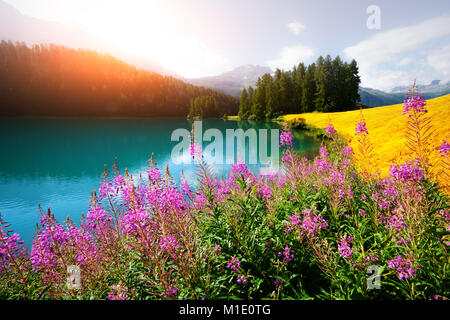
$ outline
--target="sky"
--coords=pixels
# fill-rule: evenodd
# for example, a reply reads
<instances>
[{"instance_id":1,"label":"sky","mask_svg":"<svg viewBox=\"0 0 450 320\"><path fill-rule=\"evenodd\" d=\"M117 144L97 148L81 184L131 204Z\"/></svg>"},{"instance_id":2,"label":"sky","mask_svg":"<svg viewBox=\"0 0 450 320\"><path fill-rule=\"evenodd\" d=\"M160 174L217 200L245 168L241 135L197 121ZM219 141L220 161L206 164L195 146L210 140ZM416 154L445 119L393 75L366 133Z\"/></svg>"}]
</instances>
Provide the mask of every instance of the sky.
<instances>
[{"instance_id":1,"label":"sky","mask_svg":"<svg viewBox=\"0 0 450 320\"><path fill-rule=\"evenodd\" d=\"M45 20L54 21L81 28L116 47L137 56L154 60L184 77L189 78L217 75L242 65L253 64L288 70L300 62L313 63L319 55L339 56L347 61L356 59L360 68L361 86L387 90L402 85L410 85L413 79L417 79L418 83L428 83L435 79L450 81L450 0L409 1L399 0L349 0L333 1L317 0L313 1L293 0L4 0L23 14Z\"/></svg>"}]
</instances>

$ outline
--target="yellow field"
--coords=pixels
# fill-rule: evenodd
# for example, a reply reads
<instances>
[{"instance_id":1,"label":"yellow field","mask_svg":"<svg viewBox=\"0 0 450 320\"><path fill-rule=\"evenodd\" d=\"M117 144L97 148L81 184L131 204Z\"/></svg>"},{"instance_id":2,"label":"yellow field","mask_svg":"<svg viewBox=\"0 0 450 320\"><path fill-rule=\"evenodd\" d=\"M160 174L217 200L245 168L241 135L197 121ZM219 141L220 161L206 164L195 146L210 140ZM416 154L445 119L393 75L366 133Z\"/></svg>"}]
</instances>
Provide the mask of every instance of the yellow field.
<instances>
[{"instance_id":1,"label":"yellow field","mask_svg":"<svg viewBox=\"0 0 450 320\"><path fill-rule=\"evenodd\" d=\"M407 120L407 116L402 114L403 108L403 104L394 105L367 109L363 109L363 115L366 121L369 134L369 138L374 147L376 169L380 170L383 175L388 174L391 163L401 163L405 161L409 158L408 150L405 147L405 132ZM318 113L292 114L283 116L283 120L287 121L291 121L297 118L303 118L307 124L319 128L325 128L330 120L338 132L347 139L350 145L356 150L355 145L356 140L354 137L355 127L360 117L360 110L335 113ZM443 140L450 142L450 94L438 98L427 100L426 108L428 109L428 115L432 120L433 127L436 131L436 135L433 141L434 150L430 160L434 160L439 157L438 150Z\"/></svg>"}]
</instances>

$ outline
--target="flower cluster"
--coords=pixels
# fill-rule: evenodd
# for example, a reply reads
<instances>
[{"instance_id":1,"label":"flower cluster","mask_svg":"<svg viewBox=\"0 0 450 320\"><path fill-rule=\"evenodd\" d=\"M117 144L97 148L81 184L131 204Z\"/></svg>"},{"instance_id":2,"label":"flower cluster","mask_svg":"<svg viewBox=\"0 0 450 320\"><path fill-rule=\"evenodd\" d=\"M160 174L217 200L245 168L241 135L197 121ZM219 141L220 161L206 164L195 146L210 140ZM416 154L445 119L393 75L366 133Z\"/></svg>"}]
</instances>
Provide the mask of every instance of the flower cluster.
<instances>
[{"instance_id":1,"label":"flower cluster","mask_svg":"<svg viewBox=\"0 0 450 320\"><path fill-rule=\"evenodd\" d=\"M356 251L350 247L350 243L351 243L353 239L350 237L341 237L339 240L338 245L338 249L340 256L347 259L351 259L352 253Z\"/></svg>"},{"instance_id":2,"label":"flower cluster","mask_svg":"<svg viewBox=\"0 0 450 320\"><path fill-rule=\"evenodd\" d=\"M419 166L420 165L416 162L410 162L400 165L392 165L390 168L390 174L395 180L400 181L406 181L410 180L416 182L422 181L425 177L425 175L423 171Z\"/></svg>"},{"instance_id":3,"label":"flower cluster","mask_svg":"<svg viewBox=\"0 0 450 320\"><path fill-rule=\"evenodd\" d=\"M127 172L123 175L115 170L114 177L104 174L98 195L93 193L87 214L76 226L72 221L58 222L51 213L41 214L39 227L29 255L17 234L7 231L0 218L0 298L91 299L149 299L292 298L385 298L448 297L445 287L448 243L445 231L450 229L447 198L424 175L428 172L420 161L393 165L388 176L361 174L358 159L365 146L360 144L352 157L353 150L336 139L326 139L314 160L303 158L292 149L292 134L285 130L279 144L289 147L283 153L286 162L284 170L267 176L257 176L242 162L233 165L227 178L215 179L203 162L199 164L200 178L194 189L183 178L178 186L167 169L164 174L152 164L140 180L133 179ZM375 263L392 269L384 274L387 278L380 290L360 290L367 277L367 266ZM80 267L82 274L82 286L78 289L70 289L66 282L72 265ZM362 119L356 130L360 142L369 141L367 127ZM449 144L442 144L440 154L449 155ZM335 135L334 127L328 126L327 134Z\"/></svg>"},{"instance_id":4,"label":"flower cluster","mask_svg":"<svg viewBox=\"0 0 450 320\"><path fill-rule=\"evenodd\" d=\"M286 263L291 261L295 256L290 252L292 251L291 248L287 247L285 247L283 252L278 252L278 256L283 258L283 262L285 262Z\"/></svg>"},{"instance_id":5,"label":"flower cluster","mask_svg":"<svg viewBox=\"0 0 450 320\"><path fill-rule=\"evenodd\" d=\"M289 233L294 228L299 228L300 232L308 237L312 237L316 235L321 229L325 229L328 225L327 221L322 217L314 212L313 209L307 209L302 211L302 216L298 215L287 216L290 220L290 226L287 230Z\"/></svg>"},{"instance_id":6,"label":"flower cluster","mask_svg":"<svg viewBox=\"0 0 450 320\"><path fill-rule=\"evenodd\" d=\"M409 98L404 101L404 107L402 115L403 114L407 114L412 112L417 114L420 113L427 113L427 111L425 107L426 103L425 98L424 100L423 95L416 95Z\"/></svg>"},{"instance_id":7,"label":"flower cluster","mask_svg":"<svg viewBox=\"0 0 450 320\"><path fill-rule=\"evenodd\" d=\"M17 260L28 257L28 253L24 246L24 242L20 239L20 235L16 233L12 234L4 228L0 215L0 275L5 272L14 265Z\"/></svg>"},{"instance_id":8,"label":"flower cluster","mask_svg":"<svg viewBox=\"0 0 450 320\"><path fill-rule=\"evenodd\" d=\"M287 131L282 131L280 135L280 145L283 146L289 147L293 147L294 145L292 134L291 132Z\"/></svg>"},{"instance_id":9,"label":"flower cluster","mask_svg":"<svg viewBox=\"0 0 450 320\"><path fill-rule=\"evenodd\" d=\"M228 268L236 273L238 273L241 264L239 259L233 256L227 263L227 268Z\"/></svg>"},{"instance_id":10,"label":"flower cluster","mask_svg":"<svg viewBox=\"0 0 450 320\"><path fill-rule=\"evenodd\" d=\"M173 286L169 286L163 293L162 292L160 296L166 299L172 298L176 298L178 290L178 288Z\"/></svg>"},{"instance_id":11,"label":"flower cluster","mask_svg":"<svg viewBox=\"0 0 450 320\"><path fill-rule=\"evenodd\" d=\"M367 135L368 133L367 127L366 126L366 122L362 121L359 121L355 129L355 135Z\"/></svg>"},{"instance_id":12,"label":"flower cluster","mask_svg":"<svg viewBox=\"0 0 450 320\"><path fill-rule=\"evenodd\" d=\"M400 279L408 279L413 278L416 276L416 272L419 266L415 266L413 261L409 258L399 255L393 259L389 260L387 266L391 269L395 269L397 273L397 277Z\"/></svg>"},{"instance_id":13,"label":"flower cluster","mask_svg":"<svg viewBox=\"0 0 450 320\"><path fill-rule=\"evenodd\" d=\"M114 287L113 291L108 295L107 299L110 300L128 300L130 299L126 288L119 284L120 285L114 286Z\"/></svg>"},{"instance_id":14,"label":"flower cluster","mask_svg":"<svg viewBox=\"0 0 450 320\"><path fill-rule=\"evenodd\" d=\"M337 133L337 132L332 124L328 124L325 129L326 135L331 138L332 137L334 137Z\"/></svg>"},{"instance_id":15,"label":"flower cluster","mask_svg":"<svg viewBox=\"0 0 450 320\"><path fill-rule=\"evenodd\" d=\"M242 284L246 284L247 282L247 281L244 275L240 275L242 276L238 276L236 281L238 282L236 283Z\"/></svg>"}]
</instances>

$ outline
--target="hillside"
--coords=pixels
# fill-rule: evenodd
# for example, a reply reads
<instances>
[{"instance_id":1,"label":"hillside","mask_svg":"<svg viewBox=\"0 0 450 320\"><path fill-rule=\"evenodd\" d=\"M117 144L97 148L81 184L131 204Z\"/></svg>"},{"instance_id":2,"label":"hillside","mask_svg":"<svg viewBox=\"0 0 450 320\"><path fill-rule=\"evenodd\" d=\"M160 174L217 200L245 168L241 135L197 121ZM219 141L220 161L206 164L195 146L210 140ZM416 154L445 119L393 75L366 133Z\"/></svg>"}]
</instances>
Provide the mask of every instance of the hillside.
<instances>
[{"instance_id":1,"label":"hillside","mask_svg":"<svg viewBox=\"0 0 450 320\"><path fill-rule=\"evenodd\" d=\"M225 114L237 114L238 99L210 89L192 85L175 78L137 69L109 55L89 50L77 50L55 45L36 45L30 48L24 44L1 41L0 46L0 115L21 116L126 116L161 117L187 117L192 99L201 96L212 96L218 104L218 116Z\"/></svg>"},{"instance_id":2,"label":"hillside","mask_svg":"<svg viewBox=\"0 0 450 320\"><path fill-rule=\"evenodd\" d=\"M245 65L236 68L230 71L217 76L206 77L195 79L183 79L187 82L196 85L207 87L239 98L243 88L250 86L254 86L257 81L257 79L267 73L271 74L272 70L268 67L249 65Z\"/></svg>"},{"instance_id":3,"label":"hillside","mask_svg":"<svg viewBox=\"0 0 450 320\"><path fill-rule=\"evenodd\" d=\"M403 162L408 158L408 154L405 148L405 132L407 120L407 116L402 114L403 108L403 104L398 104L382 107L362 110L366 121L370 140L374 146L377 167L384 175L388 172L390 165L394 162ZM325 128L330 120L338 132L348 139L350 145L354 146L355 141L354 137L355 127L360 115L360 111L348 111L337 113L317 113L293 114L284 116L283 119L289 121L297 118L301 118L305 119L306 124L320 128ZM436 151L441 143L443 139L450 140L450 94L441 97L428 100L426 106L428 113L432 120L433 127L436 131L436 137L433 142ZM434 158L438 156L435 151Z\"/></svg>"},{"instance_id":4,"label":"hillside","mask_svg":"<svg viewBox=\"0 0 450 320\"><path fill-rule=\"evenodd\" d=\"M404 86L399 86L394 88L393 88L391 92L387 92L375 89L362 87L359 88L360 99L361 97L360 103L372 107L377 107L382 106L402 103L408 91L408 88ZM450 93L450 82L444 83L439 80L435 80L428 84L418 85L418 88L425 99L430 99L442 96Z\"/></svg>"}]
</instances>

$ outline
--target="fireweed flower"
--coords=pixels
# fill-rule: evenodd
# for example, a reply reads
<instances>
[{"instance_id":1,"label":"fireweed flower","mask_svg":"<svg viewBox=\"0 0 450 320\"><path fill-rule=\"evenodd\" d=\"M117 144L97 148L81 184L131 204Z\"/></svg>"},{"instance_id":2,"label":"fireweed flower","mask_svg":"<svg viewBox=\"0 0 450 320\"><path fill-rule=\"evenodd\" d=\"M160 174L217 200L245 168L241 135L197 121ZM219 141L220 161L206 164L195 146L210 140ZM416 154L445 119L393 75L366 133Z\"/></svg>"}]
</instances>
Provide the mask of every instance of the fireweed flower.
<instances>
[{"instance_id":1,"label":"fireweed flower","mask_svg":"<svg viewBox=\"0 0 450 320\"><path fill-rule=\"evenodd\" d=\"M127 289L120 285L116 285L118 286L115 286L113 291L108 295L108 300L128 300L129 298L127 293Z\"/></svg>"},{"instance_id":2,"label":"fireweed flower","mask_svg":"<svg viewBox=\"0 0 450 320\"><path fill-rule=\"evenodd\" d=\"M278 256L281 257L283 257L283 262L285 262L286 263L291 261L295 257L294 254L291 253L291 248L287 247L285 247L283 252L278 252Z\"/></svg>"},{"instance_id":3,"label":"fireweed flower","mask_svg":"<svg viewBox=\"0 0 450 320\"><path fill-rule=\"evenodd\" d=\"M310 209L302 210L303 217L298 215L287 216L290 220L290 225L286 231L289 232L297 227L300 230L301 234L305 235L308 237L312 237L316 235L321 229L325 229L328 225L327 221L322 217L318 215Z\"/></svg>"},{"instance_id":4,"label":"fireweed flower","mask_svg":"<svg viewBox=\"0 0 450 320\"><path fill-rule=\"evenodd\" d=\"M126 212L120 222L122 227L125 234L130 236L139 237L144 230L145 234L150 232L150 216L145 209L141 208L135 210Z\"/></svg>"},{"instance_id":5,"label":"fireweed flower","mask_svg":"<svg viewBox=\"0 0 450 320\"><path fill-rule=\"evenodd\" d=\"M329 183L332 184L336 185L340 185L344 183L344 178L343 173L337 170L333 170L330 174L328 180Z\"/></svg>"},{"instance_id":6,"label":"fireweed flower","mask_svg":"<svg viewBox=\"0 0 450 320\"><path fill-rule=\"evenodd\" d=\"M416 274L416 270L421 266L415 266L412 260L409 258L404 257L404 256L399 255L393 259L389 260L387 266L391 269L395 269L397 273L397 278L401 279L405 278L406 279L414 278Z\"/></svg>"},{"instance_id":7,"label":"fireweed flower","mask_svg":"<svg viewBox=\"0 0 450 320\"><path fill-rule=\"evenodd\" d=\"M368 214L367 213L366 210L360 209L358 209L359 214L364 217Z\"/></svg>"},{"instance_id":8,"label":"fireweed flower","mask_svg":"<svg viewBox=\"0 0 450 320\"><path fill-rule=\"evenodd\" d=\"M280 146L293 147L294 145L292 134L291 132L287 131L283 131L280 135Z\"/></svg>"},{"instance_id":9,"label":"fireweed flower","mask_svg":"<svg viewBox=\"0 0 450 320\"><path fill-rule=\"evenodd\" d=\"M239 268L241 264L238 258L237 258L233 256L227 263L227 268L228 268L236 273L238 273Z\"/></svg>"},{"instance_id":10,"label":"fireweed flower","mask_svg":"<svg viewBox=\"0 0 450 320\"><path fill-rule=\"evenodd\" d=\"M346 146L345 148L344 146L343 153L346 156L350 156L353 152L353 148L350 146Z\"/></svg>"},{"instance_id":11,"label":"fireweed flower","mask_svg":"<svg viewBox=\"0 0 450 320\"><path fill-rule=\"evenodd\" d=\"M59 224L53 216L49 214L40 217L40 224L41 228L33 242L30 259L34 270L42 274L45 283L60 283L65 281L65 273L64 258L70 256L73 263L81 267L85 267L90 263L98 263L100 255L92 235L80 229L69 223L65 226Z\"/></svg>"},{"instance_id":12,"label":"fireweed flower","mask_svg":"<svg viewBox=\"0 0 450 320\"><path fill-rule=\"evenodd\" d=\"M247 281L244 275L240 275L242 276L238 276L237 279L237 283L242 284L246 284L247 282Z\"/></svg>"},{"instance_id":13,"label":"fireweed flower","mask_svg":"<svg viewBox=\"0 0 450 320\"><path fill-rule=\"evenodd\" d=\"M393 215L386 218L386 224L385 228L389 230L392 230L399 231L405 227L404 219L401 217L397 215Z\"/></svg>"},{"instance_id":14,"label":"fireweed flower","mask_svg":"<svg viewBox=\"0 0 450 320\"><path fill-rule=\"evenodd\" d=\"M274 278L274 282L273 280L275 286L275 290L276 288L277 292L281 285L283 285L285 283L284 280L277 278L275 280Z\"/></svg>"},{"instance_id":15,"label":"fireweed flower","mask_svg":"<svg viewBox=\"0 0 450 320\"><path fill-rule=\"evenodd\" d=\"M353 252L355 252L355 250L350 247L349 242L351 242L352 238L351 237L345 238L347 237L342 237L339 239L338 246L338 250L340 254L340 256L344 258L349 259L351 258Z\"/></svg>"},{"instance_id":16,"label":"fireweed flower","mask_svg":"<svg viewBox=\"0 0 450 320\"><path fill-rule=\"evenodd\" d=\"M24 258L28 256L28 253L24 247L24 243L20 238L19 234L15 233L14 232L11 236L9 232L4 229L1 223L2 221L0 216L0 275L8 269L14 264L14 260Z\"/></svg>"},{"instance_id":17,"label":"fireweed flower","mask_svg":"<svg viewBox=\"0 0 450 320\"><path fill-rule=\"evenodd\" d=\"M169 236L163 237L161 238L160 243L160 247L162 251L166 253L171 254L173 258L176 258L176 252L177 248L181 246L179 242L177 241L176 237L172 235L167 235Z\"/></svg>"},{"instance_id":18,"label":"fireweed flower","mask_svg":"<svg viewBox=\"0 0 450 320\"><path fill-rule=\"evenodd\" d=\"M368 134L368 129L367 131L366 123L363 121L362 121L358 123L355 129L355 135L361 135Z\"/></svg>"},{"instance_id":19,"label":"fireweed flower","mask_svg":"<svg viewBox=\"0 0 450 320\"><path fill-rule=\"evenodd\" d=\"M161 173L159 169L157 168L153 168L147 172L150 183L154 183L162 181L161 180Z\"/></svg>"},{"instance_id":20,"label":"fireweed flower","mask_svg":"<svg viewBox=\"0 0 450 320\"><path fill-rule=\"evenodd\" d=\"M325 129L326 134L328 137L332 137L336 135L337 133L337 132L332 124L328 124L326 128Z\"/></svg>"},{"instance_id":21,"label":"fireweed flower","mask_svg":"<svg viewBox=\"0 0 450 320\"><path fill-rule=\"evenodd\" d=\"M266 201L273 197L272 192L272 190L266 185L262 183L263 184L259 184L255 192L256 192L257 195L262 196L260 197Z\"/></svg>"},{"instance_id":22,"label":"fireweed flower","mask_svg":"<svg viewBox=\"0 0 450 320\"><path fill-rule=\"evenodd\" d=\"M173 286L167 288L163 294L162 292L160 296L165 298L166 299L170 298L168 297L175 298L176 298L178 290L178 288Z\"/></svg>"},{"instance_id":23,"label":"fireweed flower","mask_svg":"<svg viewBox=\"0 0 450 320\"><path fill-rule=\"evenodd\" d=\"M319 152L321 157L325 158L329 156L329 153L325 147L320 147Z\"/></svg>"},{"instance_id":24,"label":"fireweed flower","mask_svg":"<svg viewBox=\"0 0 450 320\"><path fill-rule=\"evenodd\" d=\"M345 189L343 188L338 188L338 198L342 200L344 198L345 194Z\"/></svg>"},{"instance_id":25,"label":"fireweed flower","mask_svg":"<svg viewBox=\"0 0 450 320\"><path fill-rule=\"evenodd\" d=\"M354 194L352 190L352 186L350 185L349 184L347 191L347 195L349 199L352 198L353 198Z\"/></svg>"},{"instance_id":26,"label":"fireweed flower","mask_svg":"<svg viewBox=\"0 0 450 320\"><path fill-rule=\"evenodd\" d=\"M368 254L365 258L365 260L364 258L366 264L371 263L369 262L374 262L379 260L377 256L370 254Z\"/></svg>"},{"instance_id":27,"label":"fireweed flower","mask_svg":"<svg viewBox=\"0 0 450 320\"><path fill-rule=\"evenodd\" d=\"M444 140L441 145L439 149L440 155L442 157L446 155L447 157L450 153L450 143L448 143Z\"/></svg>"},{"instance_id":28,"label":"fireweed flower","mask_svg":"<svg viewBox=\"0 0 450 320\"><path fill-rule=\"evenodd\" d=\"M414 162L410 162L400 165L392 165L390 168L390 176L394 178L394 180L403 182L408 181L418 182L423 180L425 177L424 171L420 168L418 163Z\"/></svg>"},{"instance_id":29,"label":"fireweed flower","mask_svg":"<svg viewBox=\"0 0 450 320\"><path fill-rule=\"evenodd\" d=\"M425 108L426 101L424 100L423 95L417 95L409 98L404 101L404 104L403 115L410 113L411 111L414 113L426 113L428 112ZM407 116L410 117L410 116L411 115Z\"/></svg>"},{"instance_id":30,"label":"fireweed flower","mask_svg":"<svg viewBox=\"0 0 450 320\"><path fill-rule=\"evenodd\" d=\"M292 160L292 156L288 154L289 155L286 155L282 157L282 162L284 163L293 161Z\"/></svg>"},{"instance_id":31,"label":"fireweed flower","mask_svg":"<svg viewBox=\"0 0 450 320\"><path fill-rule=\"evenodd\" d=\"M187 181L183 182L180 186L181 192L186 195L188 196L192 196L193 194L192 190L191 190L189 185Z\"/></svg>"},{"instance_id":32,"label":"fireweed flower","mask_svg":"<svg viewBox=\"0 0 450 320\"><path fill-rule=\"evenodd\" d=\"M241 176L246 180L248 179L252 181L255 181L256 179L255 175L249 170L245 163L238 163L232 165L230 174L229 178L229 182L233 183L234 182L235 182L237 177Z\"/></svg>"},{"instance_id":33,"label":"fireweed flower","mask_svg":"<svg viewBox=\"0 0 450 320\"><path fill-rule=\"evenodd\" d=\"M317 173L321 174L329 170L330 169L330 165L327 159L317 158L314 160L313 167L313 171L314 169Z\"/></svg>"}]
</instances>

